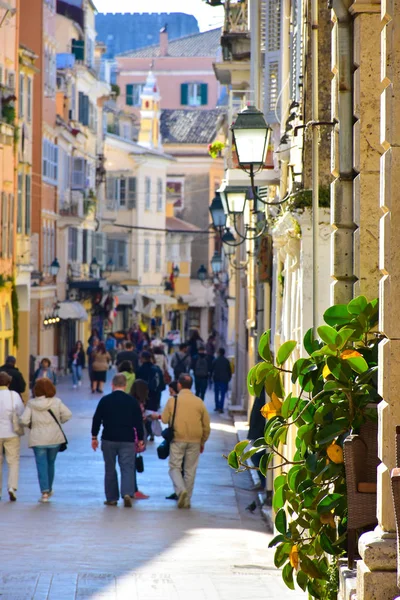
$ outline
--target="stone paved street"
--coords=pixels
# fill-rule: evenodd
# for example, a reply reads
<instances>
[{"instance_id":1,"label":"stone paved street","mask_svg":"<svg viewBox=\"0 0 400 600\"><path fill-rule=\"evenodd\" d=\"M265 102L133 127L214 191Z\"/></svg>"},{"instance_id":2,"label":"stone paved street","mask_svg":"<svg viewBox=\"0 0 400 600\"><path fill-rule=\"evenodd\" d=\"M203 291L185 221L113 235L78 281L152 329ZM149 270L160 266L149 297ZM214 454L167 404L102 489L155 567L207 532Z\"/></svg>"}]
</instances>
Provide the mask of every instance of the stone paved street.
<instances>
[{"instance_id":1,"label":"stone paved street","mask_svg":"<svg viewBox=\"0 0 400 600\"><path fill-rule=\"evenodd\" d=\"M132 509L105 507L103 503L103 465L101 452L94 453L90 446L90 420L100 396L89 395L87 383L81 390L72 390L71 385L64 383L58 387L58 394L73 411L73 418L65 428L70 442L68 451L58 457L56 467L55 496L48 505L38 504L39 492L33 455L23 441L18 502L10 504L4 490L0 510L0 600L249 600L255 598L304 599L304 594L289 591L281 581L280 573L273 567L273 551L266 549L270 538L258 513L252 514L244 509L256 496L247 490L251 482L248 474L236 475L227 467L222 455L232 447L236 439L230 418L212 413L212 435L200 462L191 511L177 510L175 503L164 499L172 490L166 463L157 459L154 443L145 453L145 473L139 476L140 489L151 496L148 501L136 501ZM208 405L213 408L210 395Z\"/></svg>"}]
</instances>

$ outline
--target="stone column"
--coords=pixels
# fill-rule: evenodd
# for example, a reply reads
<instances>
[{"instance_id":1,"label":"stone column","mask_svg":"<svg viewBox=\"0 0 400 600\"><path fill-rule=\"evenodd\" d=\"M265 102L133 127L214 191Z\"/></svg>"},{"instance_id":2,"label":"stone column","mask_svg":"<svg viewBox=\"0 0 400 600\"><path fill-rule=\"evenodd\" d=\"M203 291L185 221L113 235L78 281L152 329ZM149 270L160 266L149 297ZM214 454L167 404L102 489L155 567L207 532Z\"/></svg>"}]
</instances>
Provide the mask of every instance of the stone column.
<instances>
[{"instance_id":1,"label":"stone column","mask_svg":"<svg viewBox=\"0 0 400 600\"><path fill-rule=\"evenodd\" d=\"M379 349L379 391L384 399L379 406L379 456L382 462L378 470L378 496L377 509L378 525L375 531L360 537L359 548L362 559L357 566L357 598L365 600L391 600L398 592L396 581L396 539L394 513L390 485L390 471L395 465L395 426L400 423L400 378L400 311L399 307L400 287L400 248L399 244L400 218L400 130L398 125L400 113L400 0L382 0L381 16L361 14L356 18L361 20L361 27L366 29L361 52L364 56L379 52L379 42L374 33L381 30L382 70L380 127L381 131L381 143L385 151L381 159L380 194L381 210L379 244L379 265L381 273L380 288L380 329L386 336ZM369 254L369 247L361 247L361 253ZM377 4L367 7L379 9ZM367 97L363 102L368 103L372 100Z\"/></svg>"}]
</instances>

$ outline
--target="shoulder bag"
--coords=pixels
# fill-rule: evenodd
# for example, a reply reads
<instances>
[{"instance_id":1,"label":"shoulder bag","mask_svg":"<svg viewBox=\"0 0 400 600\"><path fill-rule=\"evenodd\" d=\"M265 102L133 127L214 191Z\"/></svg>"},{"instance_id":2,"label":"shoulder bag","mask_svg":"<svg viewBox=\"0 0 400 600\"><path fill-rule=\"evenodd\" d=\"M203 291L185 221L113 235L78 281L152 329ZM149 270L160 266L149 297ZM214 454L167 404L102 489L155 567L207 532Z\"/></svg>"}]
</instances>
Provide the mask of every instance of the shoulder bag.
<instances>
[{"instance_id":1,"label":"shoulder bag","mask_svg":"<svg viewBox=\"0 0 400 600\"><path fill-rule=\"evenodd\" d=\"M12 407L12 425L14 433L19 436L23 436L24 434L24 429L22 425L20 423L19 417L15 411L14 403L13 394L10 390L9 392L11 397Z\"/></svg>"},{"instance_id":2,"label":"shoulder bag","mask_svg":"<svg viewBox=\"0 0 400 600\"><path fill-rule=\"evenodd\" d=\"M144 462L142 454L139 452L138 447L138 442L139 442L136 428L134 428L135 444L135 468L137 473L143 473L144 471ZM145 449L140 452L142 452L146 449L144 448Z\"/></svg>"},{"instance_id":3,"label":"shoulder bag","mask_svg":"<svg viewBox=\"0 0 400 600\"><path fill-rule=\"evenodd\" d=\"M66 436L58 420L50 408L48 411L59 427L65 439L65 442L61 443L59 448L59 452L63 452L66 450L67 450L68 441Z\"/></svg>"},{"instance_id":4,"label":"shoulder bag","mask_svg":"<svg viewBox=\"0 0 400 600\"><path fill-rule=\"evenodd\" d=\"M160 459L164 460L169 457L170 449L170 445L173 440L174 436L174 426L177 404L177 397L174 400L174 408L172 420L171 425L166 428L162 431L162 436L164 439L162 443L157 447L157 454Z\"/></svg>"}]
</instances>

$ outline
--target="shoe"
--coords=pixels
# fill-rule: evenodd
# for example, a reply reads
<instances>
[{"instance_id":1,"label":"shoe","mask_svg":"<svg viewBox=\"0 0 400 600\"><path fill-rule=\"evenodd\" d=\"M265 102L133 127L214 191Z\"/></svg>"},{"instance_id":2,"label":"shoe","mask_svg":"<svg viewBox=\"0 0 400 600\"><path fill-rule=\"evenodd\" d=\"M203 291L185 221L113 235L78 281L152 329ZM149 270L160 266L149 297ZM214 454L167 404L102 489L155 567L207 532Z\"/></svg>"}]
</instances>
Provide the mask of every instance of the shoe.
<instances>
[{"instance_id":1,"label":"shoe","mask_svg":"<svg viewBox=\"0 0 400 600\"><path fill-rule=\"evenodd\" d=\"M128 495L124 495L124 499L123 497L124 503L124 507L131 508L132 506L132 498Z\"/></svg>"},{"instance_id":2,"label":"shoe","mask_svg":"<svg viewBox=\"0 0 400 600\"><path fill-rule=\"evenodd\" d=\"M108 500L104 501L104 505L109 506L117 506L118 502L119 501L106 501Z\"/></svg>"},{"instance_id":3,"label":"shoe","mask_svg":"<svg viewBox=\"0 0 400 600\"><path fill-rule=\"evenodd\" d=\"M224 410L223 409L219 409L219 413L222 414L224 413Z\"/></svg>"},{"instance_id":4,"label":"shoe","mask_svg":"<svg viewBox=\"0 0 400 600\"><path fill-rule=\"evenodd\" d=\"M147 495L141 492L142 491L138 491L134 493L134 499L137 500L144 500L149 498L149 495Z\"/></svg>"},{"instance_id":5,"label":"shoe","mask_svg":"<svg viewBox=\"0 0 400 600\"><path fill-rule=\"evenodd\" d=\"M189 509L191 508L191 504L189 500L187 500L183 508L185 509Z\"/></svg>"},{"instance_id":6,"label":"shoe","mask_svg":"<svg viewBox=\"0 0 400 600\"><path fill-rule=\"evenodd\" d=\"M165 498L165 499L170 500L178 501L178 495L176 493L172 493L172 494L166 497Z\"/></svg>"},{"instance_id":7,"label":"shoe","mask_svg":"<svg viewBox=\"0 0 400 600\"><path fill-rule=\"evenodd\" d=\"M48 496L49 498L53 496L54 492L51 490L48 494Z\"/></svg>"},{"instance_id":8,"label":"shoe","mask_svg":"<svg viewBox=\"0 0 400 600\"><path fill-rule=\"evenodd\" d=\"M82 383L81 381L78 381L78 387L81 387Z\"/></svg>"},{"instance_id":9,"label":"shoe","mask_svg":"<svg viewBox=\"0 0 400 600\"><path fill-rule=\"evenodd\" d=\"M39 500L40 503L47 503L49 500L49 494L47 493L43 493L40 499Z\"/></svg>"},{"instance_id":10,"label":"shoe","mask_svg":"<svg viewBox=\"0 0 400 600\"><path fill-rule=\"evenodd\" d=\"M186 490L184 490L179 494L178 503L178 508L180 509L185 507L185 505L188 501L188 495Z\"/></svg>"},{"instance_id":11,"label":"shoe","mask_svg":"<svg viewBox=\"0 0 400 600\"><path fill-rule=\"evenodd\" d=\"M16 501L17 499L16 490L12 488L10 488L8 489L9 497L10 501Z\"/></svg>"},{"instance_id":12,"label":"shoe","mask_svg":"<svg viewBox=\"0 0 400 600\"><path fill-rule=\"evenodd\" d=\"M78 386L74 384L73 387L73 389L76 389L77 387Z\"/></svg>"},{"instance_id":13,"label":"shoe","mask_svg":"<svg viewBox=\"0 0 400 600\"><path fill-rule=\"evenodd\" d=\"M216 406L214 409L214 412L218 412L219 410Z\"/></svg>"}]
</instances>

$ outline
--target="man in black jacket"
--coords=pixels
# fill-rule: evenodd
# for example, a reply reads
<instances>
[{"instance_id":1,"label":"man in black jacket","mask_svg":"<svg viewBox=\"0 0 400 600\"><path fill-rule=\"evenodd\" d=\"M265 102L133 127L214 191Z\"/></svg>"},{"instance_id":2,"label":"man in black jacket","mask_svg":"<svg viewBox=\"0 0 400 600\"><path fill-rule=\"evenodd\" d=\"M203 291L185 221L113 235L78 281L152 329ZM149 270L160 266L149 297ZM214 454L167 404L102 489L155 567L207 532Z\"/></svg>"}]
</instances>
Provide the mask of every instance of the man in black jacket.
<instances>
[{"instance_id":1,"label":"man in black jacket","mask_svg":"<svg viewBox=\"0 0 400 600\"><path fill-rule=\"evenodd\" d=\"M117 368L122 362L126 361L130 361L132 363L134 372L136 375L138 368L138 355L133 346L132 342L128 341L124 343L124 349L117 354L116 363Z\"/></svg>"},{"instance_id":2,"label":"man in black jacket","mask_svg":"<svg viewBox=\"0 0 400 600\"><path fill-rule=\"evenodd\" d=\"M125 392L127 380L123 374L118 374L113 377L112 384L112 393L102 397L93 416L92 429L92 447L95 452L99 445L98 436L101 425L103 426L101 445L105 466L105 485L106 505L117 506L120 495L124 500L124 507L131 507L135 491L135 465L136 451L135 436L137 436L139 453L144 449L143 436L143 418L139 404L134 398ZM117 456L121 474L121 495L119 488L116 467Z\"/></svg>"},{"instance_id":3,"label":"man in black jacket","mask_svg":"<svg viewBox=\"0 0 400 600\"><path fill-rule=\"evenodd\" d=\"M225 356L225 348L219 348L218 355L213 364L213 374L215 398L215 411L223 414L225 396L228 390L229 381L231 380L232 374L231 366L229 361Z\"/></svg>"},{"instance_id":4,"label":"man in black jacket","mask_svg":"<svg viewBox=\"0 0 400 600\"><path fill-rule=\"evenodd\" d=\"M26 383L22 374L16 366L16 358L13 356L8 356L4 365L0 367L0 371L6 372L12 379L12 380L8 390L15 391L21 395L25 391L26 387Z\"/></svg>"}]
</instances>

